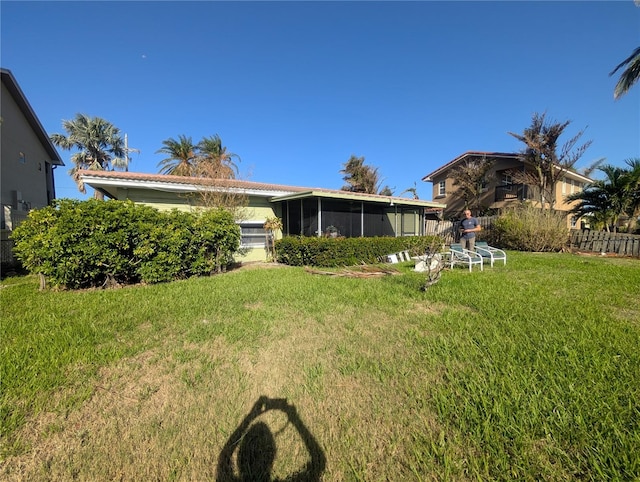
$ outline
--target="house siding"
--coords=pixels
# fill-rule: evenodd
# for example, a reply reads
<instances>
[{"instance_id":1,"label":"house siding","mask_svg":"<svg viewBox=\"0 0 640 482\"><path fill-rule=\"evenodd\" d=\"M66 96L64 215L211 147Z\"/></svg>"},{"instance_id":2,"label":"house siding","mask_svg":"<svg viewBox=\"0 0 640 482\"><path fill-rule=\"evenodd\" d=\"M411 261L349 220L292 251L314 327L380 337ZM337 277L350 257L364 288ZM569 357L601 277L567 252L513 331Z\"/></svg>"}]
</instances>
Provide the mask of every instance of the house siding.
<instances>
[{"instance_id":1,"label":"house siding","mask_svg":"<svg viewBox=\"0 0 640 482\"><path fill-rule=\"evenodd\" d=\"M49 156L10 92L2 82L1 100L1 114L2 119L1 136L1 179L0 200L3 205L11 206L13 210L27 210L47 206L54 196L52 169ZM16 192L20 193L19 199L16 199ZM22 203L16 204L16 200L22 200Z\"/></svg>"}]
</instances>

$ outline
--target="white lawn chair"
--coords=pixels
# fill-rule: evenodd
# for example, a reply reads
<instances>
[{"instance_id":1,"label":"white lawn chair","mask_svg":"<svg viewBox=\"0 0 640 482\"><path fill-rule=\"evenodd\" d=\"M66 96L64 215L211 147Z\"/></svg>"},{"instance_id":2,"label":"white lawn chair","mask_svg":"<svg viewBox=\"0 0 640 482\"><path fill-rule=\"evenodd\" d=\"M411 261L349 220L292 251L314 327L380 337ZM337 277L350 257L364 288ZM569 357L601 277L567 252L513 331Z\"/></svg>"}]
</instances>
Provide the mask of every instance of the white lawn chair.
<instances>
[{"instance_id":1,"label":"white lawn chair","mask_svg":"<svg viewBox=\"0 0 640 482\"><path fill-rule=\"evenodd\" d=\"M481 271L483 271L483 257L476 252L465 249L463 249L461 244L454 244L456 243L450 245L450 265L452 269L457 264L468 266L470 273L474 265L479 265Z\"/></svg>"},{"instance_id":2,"label":"white lawn chair","mask_svg":"<svg viewBox=\"0 0 640 482\"><path fill-rule=\"evenodd\" d=\"M485 259L490 261L490 266L493 267L495 261L500 260L506 265L506 254L503 250L488 245L487 242L480 241L476 241L475 246L475 251L479 254Z\"/></svg>"}]
</instances>

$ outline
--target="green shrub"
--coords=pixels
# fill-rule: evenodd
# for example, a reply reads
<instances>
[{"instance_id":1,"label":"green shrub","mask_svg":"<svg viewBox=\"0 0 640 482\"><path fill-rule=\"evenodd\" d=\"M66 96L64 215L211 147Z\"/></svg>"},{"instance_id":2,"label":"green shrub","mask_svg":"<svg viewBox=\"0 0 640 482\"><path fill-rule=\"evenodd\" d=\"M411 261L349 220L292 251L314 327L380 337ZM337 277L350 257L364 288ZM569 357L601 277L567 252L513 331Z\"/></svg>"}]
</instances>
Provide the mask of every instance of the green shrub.
<instances>
[{"instance_id":1,"label":"green shrub","mask_svg":"<svg viewBox=\"0 0 640 482\"><path fill-rule=\"evenodd\" d=\"M326 267L339 266L350 266L365 263L377 263L382 256L401 251L408 250L411 255L423 254L428 250L440 250L443 245L442 239L436 236L392 237L344 238L324 238L293 236L287 236L275 242L277 261L286 264L296 266L322 266Z\"/></svg>"},{"instance_id":2,"label":"green shrub","mask_svg":"<svg viewBox=\"0 0 640 482\"><path fill-rule=\"evenodd\" d=\"M240 231L229 212L222 210L212 210L199 213L161 212L153 208L128 201L81 201L65 199L55 201L52 206L32 211L24 222L12 233L15 244L14 253L28 271L41 274L53 285L74 289L144 282L153 283L220 271L223 265L231 260L240 243Z\"/></svg>"},{"instance_id":3,"label":"green shrub","mask_svg":"<svg viewBox=\"0 0 640 482\"><path fill-rule=\"evenodd\" d=\"M568 233L565 214L559 212L539 209L526 204L514 209L510 209L498 217L494 222L490 234L492 243L507 249L535 252L555 252L560 251L566 246L568 239Z\"/></svg>"}]
</instances>

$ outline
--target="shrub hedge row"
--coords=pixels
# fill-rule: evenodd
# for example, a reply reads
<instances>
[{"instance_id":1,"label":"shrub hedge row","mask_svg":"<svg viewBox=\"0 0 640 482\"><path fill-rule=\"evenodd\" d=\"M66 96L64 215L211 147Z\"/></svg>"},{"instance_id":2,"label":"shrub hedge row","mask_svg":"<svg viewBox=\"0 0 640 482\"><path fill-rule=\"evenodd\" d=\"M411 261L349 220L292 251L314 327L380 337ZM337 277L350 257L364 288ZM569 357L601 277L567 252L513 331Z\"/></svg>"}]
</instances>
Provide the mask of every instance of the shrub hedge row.
<instances>
[{"instance_id":1,"label":"shrub hedge row","mask_svg":"<svg viewBox=\"0 0 640 482\"><path fill-rule=\"evenodd\" d=\"M128 201L83 201L62 199L56 201L50 206L31 212L26 220L17 227L13 234L15 255L29 272L43 275L51 285L73 289L95 287L113 284L150 283L167 281L218 272L231 261L240 244L240 230L230 213L221 209L191 213L175 211L161 212L153 208Z\"/></svg>"},{"instance_id":2,"label":"shrub hedge row","mask_svg":"<svg viewBox=\"0 0 640 482\"><path fill-rule=\"evenodd\" d=\"M277 261L285 264L297 266L320 266L324 267L351 266L366 263L376 263L385 255L407 250L412 255L424 254L428 250L440 250L444 244L439 236L387 237L345 238L326 238L291 236L287 236L275 242Z\"/></svg>"},{"instance_id":3,"label":"shrub hedge row","mask_svg":"<svg viewBox=\"0 0 640 482\"><path fill-rule=\"evenodd\" d=\"M512 209L505 210L493 223L489 240L495 245L507 249L535 252L559 252L567 246L569 238L568 229L566 223L566 213L548 210L542 210L528 204L524 204Z\"/></svg>"}]
</instances>

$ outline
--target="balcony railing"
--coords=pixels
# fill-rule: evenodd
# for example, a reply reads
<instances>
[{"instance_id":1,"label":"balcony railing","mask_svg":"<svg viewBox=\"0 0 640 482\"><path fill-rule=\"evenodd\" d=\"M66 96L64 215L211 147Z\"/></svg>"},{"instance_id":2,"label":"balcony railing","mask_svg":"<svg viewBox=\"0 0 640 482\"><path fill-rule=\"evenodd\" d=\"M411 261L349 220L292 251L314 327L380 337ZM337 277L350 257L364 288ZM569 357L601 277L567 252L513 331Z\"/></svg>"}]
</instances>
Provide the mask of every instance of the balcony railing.
<instances>
[{"instance_id":1,"label":"balcony railing","mask_svg":"<svg viewBox=\"0 0 640 482\"><path fill-rule=\"evenodd\" d=\"M522 184L508 184L506 185L500 185L496 186L495 191L495 202L508 201L515 201L529 199L531 194L529 186Z\"/></svg>"}]
</instances>

